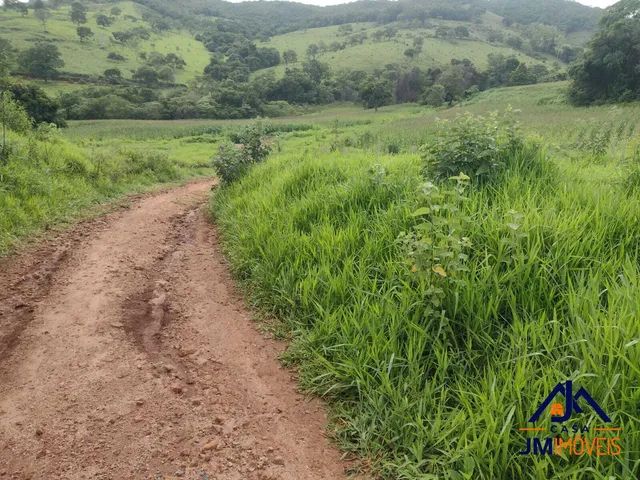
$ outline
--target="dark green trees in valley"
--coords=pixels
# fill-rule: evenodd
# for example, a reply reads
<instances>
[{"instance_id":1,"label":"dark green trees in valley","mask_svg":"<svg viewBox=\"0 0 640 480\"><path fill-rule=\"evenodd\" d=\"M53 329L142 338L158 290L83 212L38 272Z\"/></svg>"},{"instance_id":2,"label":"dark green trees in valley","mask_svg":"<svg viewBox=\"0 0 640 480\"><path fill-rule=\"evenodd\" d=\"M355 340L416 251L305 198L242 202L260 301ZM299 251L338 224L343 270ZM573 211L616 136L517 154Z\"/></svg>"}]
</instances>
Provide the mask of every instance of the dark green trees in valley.
<instances>
[{"instance_id":1,"label":"dark green trees in valley","mask_svg":"<svg viewBox=\"0 0 640 480\"><path fill-rule=\"evenodd\" d=\"M589 44L585 53L571 69L570 74L573 80L570 90L570 97L575 104L587 104L636 100L640 99L640 0L623 0L609 8L600 25L600 30Z\"/></svg>"}]
</instances>

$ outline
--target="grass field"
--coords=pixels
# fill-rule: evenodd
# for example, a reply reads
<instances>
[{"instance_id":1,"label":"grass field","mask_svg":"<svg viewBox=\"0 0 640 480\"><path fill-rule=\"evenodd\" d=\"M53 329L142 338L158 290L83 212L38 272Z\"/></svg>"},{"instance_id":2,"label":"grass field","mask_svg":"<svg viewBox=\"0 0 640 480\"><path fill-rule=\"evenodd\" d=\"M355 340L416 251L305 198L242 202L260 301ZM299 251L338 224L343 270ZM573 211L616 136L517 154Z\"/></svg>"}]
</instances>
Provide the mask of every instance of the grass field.
<instances>
[{"instance_id":1,"label":"grass field","mask_svg":"<svg viewBox=\"0 0 640 480\"><path fill-rule=\"evenodd\" d=\"M424 69L449 63L451 59L469 59L480 69L486 68L488 54L493 53L501 53L508 56L513 54L520 60L528 64L547 63L550 67L555 61L551 58L536 59L505 45L490 44L486 39L488 29L504 30L503 26L496 22L493 15L487 14L482 25L471 26L471 37L467 39L441 39L434 36L437 25L443 24L452 28L458 25L470 27L468 23L445 21L439 21L430 28L399 29L396 37L391 40L377 42L373 40L372 34L381 28L373 24L363 23L353 23L353 33L365 32L369 38L361 45L348 46L341 51L321 53L318 58L327 63L337 70L358 70L371 71L389 64L400 63L410 66L416 66ZM337 26L332 26L298 31L273 37L262 45L275 48L282 52L291 48L297 53L299 61L305 58L307 47L311 44L318 44L322 42L327 45L344 41L347 37L340 35ZM418 36L424 37L423 52L417 57L410 60L405 57L404 51L413 46L413 39ZM285 66L281 65L271 69L279 75L284 74Z\"/></svg>"},{"instance_id":2,"label":"grass field","mask_svg":"<svg viewBox=\"0 0 640 480\"><path fill-rule=\"evenodd\" d=\"M333 114L343 123L332 123L329 111L300 118L318 125L312 130L282 134L275 153L239 182L215 194L211 211L221 228L229 258L250 299L268 315L283 320L278 332L294 341L285 358L299 366L301 383L307 389L332 401L334 434L341 446L366 458L363 465L390 479L632 479L640 475L640 421L637 415L640 350L640 306L637 293L640 283L640 202L637 195L640 108L636 105L576 109L560 101L563 84L495 90L455 109L435 111L413 106L386 108L375 114L342 107ZM456 189L454 180L433 185L418 148L437 140L436 117L451 118L464 111L484 114L513 105L527 143L508 155L505 169L492 183ZM621 456L520 456L528 434L519 430L554 386L569 379L588 389L623 431ZM600 421L591 409L572 420L589 426L591 438ZM535 426L550 427L547 419Z\"/></svg>"},{"instance_id":3,"label":"grass field","mask_svg":"<svg viewBox=\"0 0 640 480\"><path fill-rule=\"evenodd\" d=\"M44 134L38 130L27 135L9 134L10 155L6 163L0 162L0 256L7 254L24 239L32 237L44 229L49 229L95 212L97 205L112 201L129 193L144 191L164 183L178 182L192 177L212 174L209 159L215 148L216 138L209 136L174 135L168 138L146 141L133 138L111 138L103 140L68 141L57 131Z\"/></svg>"},{"instance_id":4,"label":"grass field","mask_svg":"<svg viewBox=\"0 0 640 480\"><path fill-rule=\"evenodd\" d=\"M131 2L105 3L101 6L91 5L87 17L87 26L92 29L95 35L91 40L81 43L76 33L76 25L72 23L69 17L69 6L64 6L52 11L52 15L46 24L46 32L31 10L28 17L22 17L19 13L0 9L0 32L17 48L21 50L28 48L38 41L50 41L55 43L61 51L65 65L61 70L65 72L90 75L101 75L108 68L119 68L127 79L131 77L131 71L136 69L144 63L139 56L142 52L176 53L184 59L187 65L184 69L177 72L175 81L186 82L201 74L209 61L209 54L202 43L196 41L191 33L184 31L174 31L164 32L160 35L152 33L150 39L127 45L120 44L113 39L112 32L124 31L139 27L152 31L151 26L144 21L138 6ZM107 15L115 5L123 11L109 28L99 27L95 22L96 15L103 13ZM126 57L125 61L111 61L106 56L111 52L115 52ZM50 89L53 93L61 88L59 84L53 84Z\"/></svg>"}]
</instances>

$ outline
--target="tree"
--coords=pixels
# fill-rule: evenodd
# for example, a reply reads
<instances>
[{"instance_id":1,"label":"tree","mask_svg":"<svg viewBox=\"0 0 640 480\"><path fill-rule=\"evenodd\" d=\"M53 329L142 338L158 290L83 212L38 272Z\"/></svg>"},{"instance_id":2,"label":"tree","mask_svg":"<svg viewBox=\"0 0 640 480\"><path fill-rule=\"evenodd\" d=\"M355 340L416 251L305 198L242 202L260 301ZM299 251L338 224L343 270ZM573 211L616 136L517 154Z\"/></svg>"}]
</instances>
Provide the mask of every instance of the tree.
<instances>
[{"instance_id":1,"label":"tree","mask_svg":"<svg viewBox=\"0 0 640 480\"><path fill-rule=\"evenodd\" d=\"M441 25L436 28L435 32L435 36L438 38L449 38L451 35L451 31L448 27Z\"/></svg>"},{"instance_id":2,"label":"tree","mask_svg":"<svg viewBox=\"0 0 640 480\"><path fill-rule=\"evenodd\" d=\"M87 8L80 2L76 1L71 4L70 17L72 22L78 25L83 24L87 22L87 18L86 16L87 12Z\"/></svg>"},{"instance_id":3,"label":"tree","mask_svg":"<svg viewBox=\"0 0 640 480\"><path fill-rule=\"evenodd\" d=\"M470 32L466 26L458 26L454 28L454 33L457 38L467 38L470 36Z\"/></svg>"},{"instance_id":4,"label":"tree","mask_svg":"<svg viewBox=\"0 0 640 480\"><path fill-rule=\"evenodd\" d=\"M120 15L122 12L122 11L119 7L115 6L113 7L112 7L110 11L111 15L116 16L116 17Z\"/></svg>"},{"instance_id":5,"label":"tree","mask_svg":"<svg viewBox=\"0 0 640 480\"><path fill-rule=\"evenodd\" d=\"M46 33L46 24L51 15L51 13L42 0L36 0L33 4L34 16L42 23L43 29Z\"/></svg>"},{"instance_id":6,"label":"tree","mask_svg":"<svg viewBox=\"0 0 640 480\"><path fill-rule=\"evenodd\" d=\"M307 56L312 59L316 58L318 54L320 49L319 49L318 45L314 44L310 44L307 48Z\"/></svg>"},{"instance_id":7,"label":"tree","mask_svg":"<svg viewBox=\"0 0 640 480\"><path fill-rule=\"evenodd\" d=\"M165 66L160 68L158 72L158 79L163 81L166 82L173 83L175 80L175 75L174 71L171 67L167 66Z\"/></svg>"},{"instance_id":8,"label":"tree","mask_svg":"<svg viewBox=\"0 0 640 480\"><path fill-rule=\"evenodd\" d=\"M407 58L412 59L413 59L419 55L419 52L414 48L409 48L404 51L404 54Z\"/></svg>"},{"instance_id":9,"label":"tree","mask_svg":"<svg viewBox=\"0 0 640 480\"><path fill-rule=\"evenodd\" d=\"M389 84L386 80L370 76L364 82L360 89L360 96L366 108L373 108L377 111L379 107L389 104L392 100L391 88Z\"/></svg>"},{"instance_id":10,"label":"tree","mask_svg":"<svg viewBox=\"0 0 640 480\"><path fill-rule=\"evenodd\" d=\"M445 97L446 93L445 87L439 84L435 84L427 89L424 93L422 97L422 104L434 107L439 107L443 105L445 101Z\"/></svg>"},{"instance_id":11,"label":"tree","mask_svg":"<svg viewBox=\"0 0 640 480\"><path fill-rule=\"evenodd\" d=\"M512 72L509 78L509 85L525 85L532 84L536 83L536 79L530 72L526 64L521 62L516 69Z\"/></svg>"},{"instance_id":12,"label":"tree","mask_svg":"<svg viewBox=\"0 0 640 480\"><path fill-rule=\"evenodd\" d=\"M57 46L49 42L39 42L34 46L22 52L19 57L19 64L21 68L26 73L36 78L41 78L47 81L59 75L57 69L65 65L62 59L60 52Z\"/></svg>"},{"instance_id":13,"label":"tree","mask_svg":"<svg viewBox=\"0 0 640 480\"><path fill-rule=\"evenodd\" d=\"M572 81L569 94L572 101L578 104L587 104L614 101L625 101L640 99L640 30L640 0L623 0L608 9L601 21L599 30L588 45L586 51L580 59L570 70Z\"/></svg>"},{"instance_id":14,"label":"tree","mask_svg":"<svg viewBox=\"0 0 640 480\"><path fill-rule=\"evenodd\" d=\"M132 77L134 81L150 86L157 84L159 80L158 72L154 69L150 67L146 66L142 66L135 71Z\"/></svg>"},{"instance_id":15,"label":"tree","mask_svg":"<svg viewBox=\"0 0 640 480\"><path fill-rule=\"evenodd\" d=\"M36 124L41 123L54 123L60 126L64 126L65 122L59 117L58 112L59 106L58 102L48 97L44 90L37 86L18 82L12 82L5 87L13 96L16 101L23 107Z\"/></svg>"},{"instance_id":16,"label":"tree","mask_svg":"<svg viewBox=\"0 0 640 480\"><path fill-rule=\"evenodd\" d=\"M472 62L466 59L461 61L453 59L448 67L444 69L438 79L438 83L445 87L446 92L445 99L451 103L456 100L464 98L466 92L471 86L480 84L481 77Z\"/></svg>"},{"instance_id":17,"label":"tree","mask_svg":"<svg viewBox=\"0 0 640 480\"><path fill-rule=\"evenodd\" d=\"M517 70L520 65L520 61L514 56L506 56L502 54L490 54L488 55L487 84L488 87L493 87L510 84L513 72Z\"/></svg>"},{"instance_id":18,"label":"tree","mask_svg":"<svg viewBox=\"0 0 640 480\"><path fill-rule=\"evenodd\" d=\"M104 71L103 76L108 83L116 84L120 82L122 79L122 75L121 71L117 68L111 68Z\"/></svg>"},{"instance_id":19,"label":"tree","mask_svg":"<svg viewBox=\"0 0 640 480\"><path fill-rule=\"evenodd\" d=\"M111 26L113 23L113 19L110 17L106 15L102 14L98 14L96 17L96 24L101 27L105 28Z\"/></svg>"},{"instance_id":20,"label":"tree","mask_svg":"<svg viewBox=\"0 0 640 480\"><path fill-rule=\"evenodd\" d=\"M0 37L0 78L6 77L10 73L14 66L15 62L15 51L13 47L9 41Z\"/></svg>"},{"instance_id":21,"label":"tree","mask_svg":"<svg viewBox=\"0 0 640 480\"><path fill-rule=\"evenodd\" d=\"M14 98L10 91L0 90L0 122L1 126L0 133L0 165L7 161L9 152L7 146L7 130L12 130L21 133L26 133L31 127L31 121L24 109Z\"/></svg>"},{"instance_id":22,"label":"tree","mask_svg":"<svg viewBox=\"0 0 640 480\"><path fill-rule=\"evenodd\" d=\"M321 83L324 79L328 78L331 74L329 65L313 58L304 63L303 67L303 71L310 77L313 82L317 84Z\"/></svg>"},{"instance_id":23,"label":"tree","mask_svg":"<svg viewBox=\"0 0 640 480\"><path fill-rule=\"evenodd\" d=\"M297 54L294 50L287 50L283 52L283 59L285 63L285 65L288 65L292 63L296 63L298 59Z\"/></svg>"},{"instance_id":24,"label":"tree","mask_svg":"<svg viewBox=\"0 0 640 480\"><path fill-rule=\"evenodd\" d=\"M89 27L81 26L77 28L77 34L80 39L81 43L88 39L94 36L94 33Z\"/></svg>"}]
</instances>

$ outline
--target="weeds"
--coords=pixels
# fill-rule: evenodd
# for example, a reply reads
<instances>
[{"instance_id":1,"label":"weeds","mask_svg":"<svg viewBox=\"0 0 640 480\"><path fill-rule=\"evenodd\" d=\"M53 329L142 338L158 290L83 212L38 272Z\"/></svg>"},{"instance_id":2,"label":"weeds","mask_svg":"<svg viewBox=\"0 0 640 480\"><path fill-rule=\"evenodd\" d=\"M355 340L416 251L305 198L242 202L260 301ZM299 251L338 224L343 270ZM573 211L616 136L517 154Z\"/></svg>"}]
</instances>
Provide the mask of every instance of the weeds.
<instances>
[{"instance_id":1,"label":"weeds","mask_svg":"<svg viewBox=\"0 0 640 480\"><path fill-rule=\"evenodd\" d=\"M515 151L523 146L523 140L518 136L516 124L506 116L501 118L495 113L487 117L474 116L469 114L464 115L451 122L447 121L442 123L433 138L421 148L425 164L424 175L439 180L445 180L461 172L470 176L475 183L482 184L496 178L500 171L508 167L508 163Z\"/></svg>"}]
</instances>

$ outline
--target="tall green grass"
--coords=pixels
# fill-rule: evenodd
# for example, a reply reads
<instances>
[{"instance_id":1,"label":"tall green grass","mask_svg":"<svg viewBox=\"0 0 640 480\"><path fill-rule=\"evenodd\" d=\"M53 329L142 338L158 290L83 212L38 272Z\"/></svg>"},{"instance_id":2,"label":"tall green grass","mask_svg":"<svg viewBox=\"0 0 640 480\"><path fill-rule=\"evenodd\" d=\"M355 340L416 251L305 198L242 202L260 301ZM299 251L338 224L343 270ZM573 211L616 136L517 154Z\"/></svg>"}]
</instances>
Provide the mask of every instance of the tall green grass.
<instances>
[{"instance_id":1,"label":"tall green grass","mask_svg":"<svg viewBox=\"0 0 640 480\"><path fill-rule=\"evenodd\" d=\"M640 222L640 200L612 181L588 174L600 168L586 163L550 165L543 148L535 152L537 164L549 166L534 172L511 168L496 184L469 190L459 212L468 219L463 235L470 239L466 268L450 283L415 273L400 237L415 230L422 220L411 214L423 205L420 157L409 153L390 156L346 146L336 151L308 138L291 140L280 153L255 168L245 179L215 194L210 207L220 226L231 263L256 305L283 320L294 340L287 357L299 365L302 386L333 401L335 435L344 448L361 454L386 479L631 479L640 476L640 421L638 417L640 368ZM570 378L589 390L623 431L621 457L527 457L519 455L526 435L518 430L555 385ZM430 300L434 286L444 292L440 309L434 310ZM596 418L587 410L582 420L596 426Z\"/></svg>"},{"instance_id":2,"label":"tall green grass","mask_svg":"<svg viewBox=\"0 0 640 480\"><path fill-rule=\"evenodd\" d=\"M208 162L196 161L188 158L177 160L147 144L143 148L115 143L105 146L82 148L63 139L55 130L41 129L22 135L10 132L8 142L10 153L6 162L0 161L0 255L5 254L23 238L30 236L40 229L50 227L83 214L92 205L110 200L126 193L147 189L156 184L176 181L193 176L213 173Z\"/></svg>"}]
</instances>

